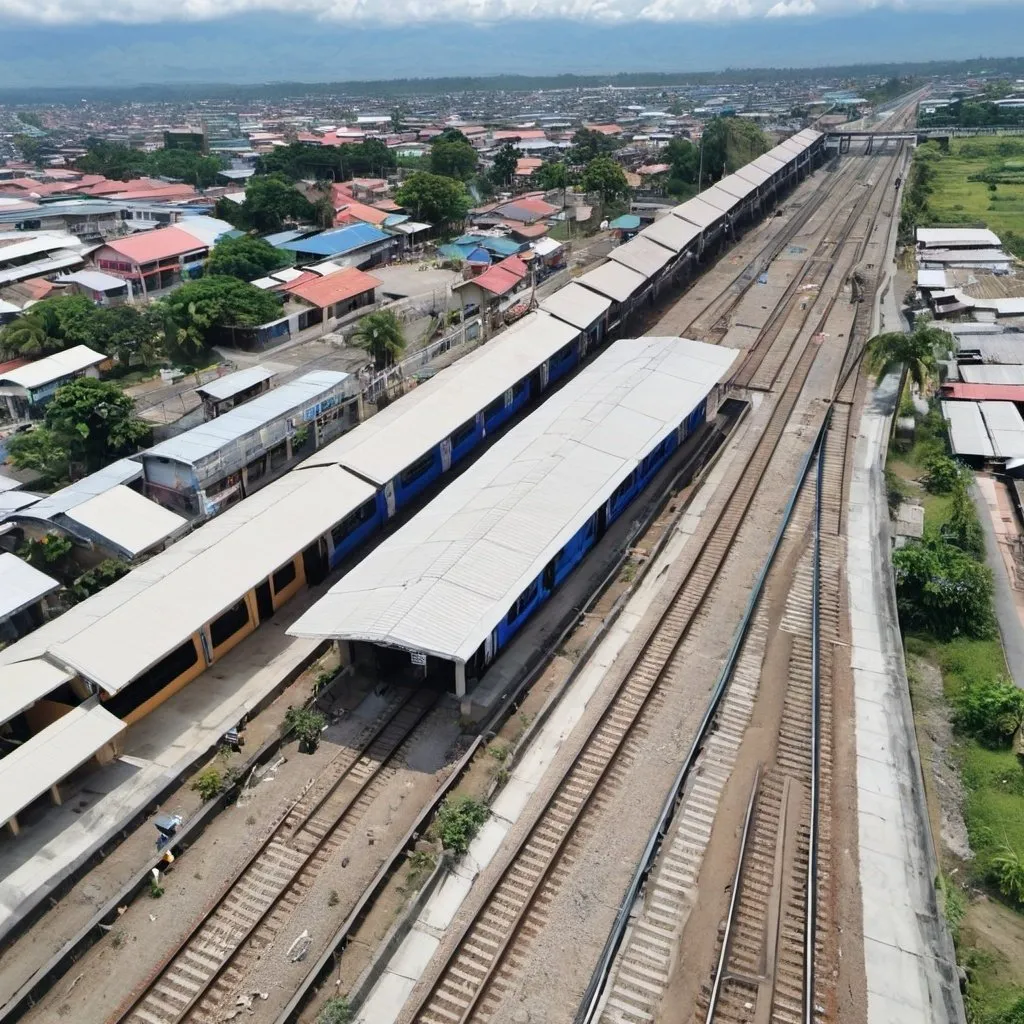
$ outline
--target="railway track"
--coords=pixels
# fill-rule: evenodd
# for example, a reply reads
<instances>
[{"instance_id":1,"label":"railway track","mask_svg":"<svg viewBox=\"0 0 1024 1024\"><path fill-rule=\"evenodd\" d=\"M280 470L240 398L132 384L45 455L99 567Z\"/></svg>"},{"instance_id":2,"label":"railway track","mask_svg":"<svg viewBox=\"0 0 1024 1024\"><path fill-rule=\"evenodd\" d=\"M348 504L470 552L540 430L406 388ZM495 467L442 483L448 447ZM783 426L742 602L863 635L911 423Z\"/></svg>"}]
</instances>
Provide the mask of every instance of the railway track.
<instances>
[{"instance_id":1,"label":"railway track","mask_svg":"<svg viewBox=\"0 0 1024 1024\"><path fill-rule=\"evenodd\" d=\"M559 887L559 862L569 855L574 837L584 831L587 816L600 808L603 799L624 782L630 763L641 754L641 742L680 666L679 651L683 640L712 587L738 533L789 420L819 347L810 341L802 351L740 481L727 500L711 532L674 597L577 756L461 934L448 960L417 1002L409 1018L430 1024L451 1024L488 1020L500 1005L516 970L520 943L528 943L545 922L545 908Z\"/></svg>"},{"instance_id":2,"label":"railway track","mask_svg":"<svg viewBox=\"0 0 1024 1024\"><path fill-rule=\"evenodd\" d=\"M237 994L235 988L253 959L273 941L288 916L366 812L386 771L397 761L411 736L437 705L438 695L431 690L401 690L352 748L346 748L330 762L299 799L292 804L266 840L228 884L211 907L159 967L131 1003L111 1018L119 1024L175 1024L180 1021L213 1022L221 1020L224 999Z\"/></svg>"},{"instance_id":3,"label":"railway track","mask_svg":"<svg viewBox=\"0 0 1024 1024\"><path fill-rule=\"evenodd\" d=\"M821 776L813 784L826 789L830 775L832 645L838 641L840 608L839 593L848 422L858 376L856 372L870 325L871 303L861 299L833 393L832 426L824 440L823 484L819 557L825 585L813 590L812 547L802 553L782 628L793 635L784 718L779 727L778 769L757 775L743 836L752 878L739 901L740 868L729 914L737 934L709 991L704 992L706 1020L789 1021L804 1004L822 1006L821 998L807 1001L803 989L806 963L813 967L824 955L808 958L798 940L817 934L801 920L802 907L828 889L829 823L827 812L813 832L819 837L814 862L823 868L809 874L810 846L812 797L807 765L820 761L805 727L812 718L812 666L818 664L809 628L813 592L819 594L824 639L822 667L827 684L816 707L822 726ZM732 666L723 671L728 684L715 717L715 730L682 778L693 776L675 814L675 820L642 891L642 900L612 964L613 944L606 953L607 975L596 975L577 1021L607 1024L641 1024L657 1018L660 1001L673 971L676 945L698 896L698 876L722 794L733 769L759 690L767 637L775 631L765 611L758 606ZM802 487L789 521L779 561L788 566L817 515L807 487ZM890 223L896 201L886 199L903 156L898 152L880 183L881 201L852 257L857 266L878 223ZM829 301L816 329L824 329L835 299ZM763 990L770 981L773 1002L767 1001ZM843 243L850 239L852 220L843 231Z\"/></svg>"}]
</instances>

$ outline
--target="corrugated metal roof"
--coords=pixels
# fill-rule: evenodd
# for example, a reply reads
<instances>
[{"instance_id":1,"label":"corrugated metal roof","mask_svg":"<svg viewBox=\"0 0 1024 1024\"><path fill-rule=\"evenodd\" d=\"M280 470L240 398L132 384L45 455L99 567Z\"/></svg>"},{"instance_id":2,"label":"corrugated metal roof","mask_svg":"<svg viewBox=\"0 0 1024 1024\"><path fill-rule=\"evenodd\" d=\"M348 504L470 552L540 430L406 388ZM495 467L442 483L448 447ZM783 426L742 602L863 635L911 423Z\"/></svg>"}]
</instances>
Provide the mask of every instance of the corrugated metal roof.
<instances>
[{"instance_id":1,"label":"corrugated metal roof","mask_svg":"<svg viewBox=\"0 0 1024 1024\"><path fill-rule=\"evenodd\" d=\"M722 178L715 186L716 189L723 191L736 198L742 200L746 199L757 187L740 175L734 173Z\"/></svg>"},{"instance_id":2,"label":"corrugated metal roof","mask_svg":"<svg viewBox=\"0 0 1024 1024\"><path fill-rule=\"evenodd\" d=\"M354 267L348 267L314 280L288 284L284 290L320 308L325 308L367 292L371 292L383 283L379 279Z\"/></svg>"},{"instance_id":3,"label":"corrugated metal roof","mask_svg":"<svg viewBox=\"0 0 1024 1024\"><path fill-rule=\"evenodd\" d=\"M103 292L121 289L126 290L127 284L125 280L99 271L91 270L83 270L61 275L56 278L56 283L60 284L67 283L75 283L91 290Z\"/></svg>"},{"instance_id":4,"label":"corrugated metal roof","mask_svg":"<svg viewBox=\"0 0 1024 1024\"><path fill-rule=\"evenodd\" d=\"M0 689L0 725L4 724L72 678L74 674L40 659L36 659L8 667L4 673L4 685Z\"/></svg>"},{"instance_id":5,"label":"corrugated metal roof","mask_svg":"<svg viewBox=\"0 0 1024 1024\"><path fill-rule=\"evenodd\" d=\"M539 304L541 309L575 327L586 330L606 313L612 304L610 299L597 294L575 282L571 282L560 289Z\"/></svg>"},{"instance_id":6,"label":"corrugated metal roof","mask_svg":"<svg viewBox=\"0 0 1024 1024\"><path fill-rule=\"evenodd\" d=\"M53 381L96 365L109 357L84 345L79 345L43 358L23 366L5 372L0 380L7 381L26 389L38 388Z\"/></svg>"},{"instance_id":7,"label":"corrugated metal roof","mask_svg":"<svg viewBox=\"0 0 1024 1024\"><path fill-rule=\"evenodd\" d=\"M608 261L578 278L577 283L585 286L620 303L627 301L630 297L644 286L646 279L643 275L615 261Z\"/></svg>"},{"instance_id":8,"label":"corrugated metal roof","mask_svg":"<svg viewBox=\"0 0 1024 1024\"><path fill-rule=\"evenodd\" d=\"M0 284L7 284L44 275L73 266L80 265L84 262L84 258L81 254L68 250L61 250L49 258L0 270Z\"/></svg>"},{"instance_id":9,"label":"corrugated metal roof","mask_svg":"<svg viewBox=\"0 0 1024 1024\"><path fill-rule=\"evenodd\" d=\"M212 244L204 241L178 226L168 226L159 228L129 237L109 240L103 245L138 265L147 264L152 262L206 249Z\"/></svg>"},{"instance_id":10,"label":"corrugated metal roof","mask_svg":"<svg viewBox=\"0 0 1024 1024\"><path fill-rule=\"evenodd\" d=\"M985 384L1024 385L1024 365L1012 363L989 363L978 365L960 363L959 368L961 377L966 383ZM1013 354L1020 359L1021 353L1018 351ZM973 343L967 347L974 348L978 347Z\"/></svg>"},{"instance_id":11,"label":"corrugated metal roof","mask_svg":"<svg viewBox=\"0 0 1024 1024\"><path fill-rule=\"evenodd\" d=\"M728 213L734 210L739 206L740 200L721 189L717 185L704 190L700 195L702 201L720 210L724 213Z\"/></svg>"},{"instance_id":12,"label":"corrugated metal roof","mask_svg":"<svg viewBox=\"0 0 1024 1024\"><path fill-rule=\"evenodd\" d=\"M0 493L0 519L14 512L24 509L37 503L42 495L32 492L7 490Z\"/></svg>"},{"instance_id":13,"label":"corrugated metal roof","mask_svg":"<svg viewBox=\"0 0 1024 1024\"><path fill-rule=\"evenodd\" d=\"M1024 385L986 384L977 384L957 382L945 382L941 388L941 394L943 398L979 401L1004 401L1018 403L1024 403Z\"/></svg>"},{"instance_id":14,"label":"corrugated metal roof","mask_svg":"<svg viewBox=\"0 0 1024 1024\"><path fill-rule=\"evenodd\" d=\"M944 249L961 247L980 248L998 248L1002 245L999 236L991 230L971 228L920 228L916 229L916 240L919 247Z\"/></svg>"},{"instance_id":15,"label":"corrugated metal roof","mask_svg":"<svg viewBox=\"0 0 1024 1024\"><path fill-rule=\"evenodd\" d=\"M701 228L706 229L722 219L725 215L721 210L705 202L697 196L674 208L672 212L675 216L683 218Z\"/></svg>"},{"instance_id":16,"label":"corrugated metal roof","mask_svg":"<svg viewBox=\"0 0 1024 1024\"><path fill-rule=\"evenodd\" d=\"M748 165L759 170L765 171L774 176L787 167L791 161L774 156L770 154L765 154L753 161Z\"/></svg>"},{"instance_id":17,"label":"corrugated metal roof","mask_svg":"<svg viewBox=\"0 0 1024 1024\"><path fill-rule=\"evenodd\" d=\"M100 705L95 698L87 703L74 708L0 760L0 821L8 821L80 766L125 730L125 724Z\"/></svg>"},{"instance_id":18,"label":"corrugated metal roof","mask_svg":"<svg viewBox=\"0 0 1024 1024\"><path fill-rule=\"evenodd\" d=\"M980 401L978 405L992 444L995 457L1011 458L1024 457L1024 421L1012 401Z\"/></svg>"},{"instance_id":19,"label":"corrugated metal roof","mask_svg":"<svg viewBox=\"0 0 1024 1024\"><path fill-rule=\"evenodd\" d=\"M701 229L687 220L670 213L654 222L640 232L640 236L648 238L678 253L693 242L700 234Z\"/></svg>"},{"instance_id":20,"label":"corrugated metal roof","mask_svg":"<svg viewBox=\"0 0 1024 1024\"><path fill-rule=\"evenodd\" d=\"M159 457L191 465L208 458L222 448L255 431L300 409L341 384L349 375L341 372L322 370L308 373L225 413L217 418L157 444L143 453L145 457Z\"/></svg>"},{"instance_id":21,"label":"corrugated metal roof","mask_svg":"<svg viewBox=\"0 0 1024 1024\"><path fill-rule=\"evenodd\" d=\"M725 374L738 352L675 337L618 341L532 415L509 432L407 524L377 547L289 629L291 635L341 638L387 644L461 661L469 659L524 589L645 456L676 428Z\"/></svg>"},{"instance_id":22,"label":"corrugated metal roof","mask_svg":"<svg viewBox=\"0 0 1024 1024\"><path fill-rule=\"evenodd\" d=\"M216 401L221 401L234 396L272 378L277 371L268 369L261 365L257 365L225 375L195 389L198 394L208 397Z\"/></svg>"},{"instance_id":23,"label":"corrugated metal roof","mask_svg":"<svg viewBox=\"0 0 1024 1024\"><path fill-rule=\"evenodd\" d=\"M25 608L33 604L60 587L60 582L33 567L12 553L4 552L0 554L0 620L8 618Z\"/></svg>"},{"instance_id":24,"label":"corrugated metal roof","mask_svg":"<svg viewBox=\"0 0 1024 1024\"><path fill-rule=\"evenodd\" d=\"M484 346L474 350L415 389L306 459L298 469L331 464L338 464L382 486L520 380L528 376L558 350L579 336L579 330L543 312L532 312Z\"/></svg>"},{"instance_id":25,"label":"corrugated metal roof","mask_svg":"<svg viewBox=\"0 0 1024 1024\"><path fill-rule=\"evenodd\" d=\"M947 285L945 270L919 270L917 274L917 287L923 289L945 289Z\"/></svg>"},{"instance_id":26,"label":"corrugated metal roof","mask_svg":"<svg viewBox=\"0 0 1024 1024\"><path fill-rule=\"evenodd\" d=\"M637 236L629 241L612 249L609 254L609 258L630 268L641 274L647 279L653 278L675 255L672 250L644 237Z\"/></svg>"},{"instance_id":27,"label":"corrugated metal roof","mask_svg":"<svg viewBox=\"0 0 1024 1024\"><path fill-rule=\"evenodd\" d=\"M143 472L143 468L140 462L126 458L118 460L102 469L43 498L37 502L28 510L19 514L19 518L29 517L48 520L59 514L63 513L116 486L129 483L140 478Z\"/></svg>"},{"instance_id":28,"label":"corrugated metal roof","mask_svg":"<svg viewBox=\"0 0 1024 1024\"><path fill-rule=\"evenodd\" d=\"M772 175L769 171L755 166L754 164L747 164L740 168L735 172L735 176L744 180L756 187L762 185L770 179Z\"/></svg>"},{"instance_id":29,"label":"corrugated metal roof","mask_svg":"<svg viewBox=\"0 0 1024 1024\"><path fill-rule=\"evenodd\" d=\"M80 524L118 548L129 558L134 558L156 546L185 527L187 520L127 487L118 485L66 511L67 517Z\"/></svg>"},{"instance_id":30,"label":"corrugated metal roof","mask_svg":"<svg viewBox=\"0 0 1024 1024\"><path fill-rule=\"evenodd\" d=\"M300 253L311 253L319 256L330 257L340 255L376 243L388 241L393 237L368 224L361 223L328 231L299 240L278 243L276 247Z\"/></svg>"},{"instance_id":31,"label":"corrugated metal roof","mask_svg":"<svg viewBox=\"0 0 1024 1024\"><path fill-rule=\"evenodd\" d=\"M977 403L961 401L941 401L942 414L949 425L950 444L955 455L992 457L995 453Z\"/></svg>"},{"instance_id":32,"label":"corrugated metal roof","mask_svg":"<svg viewBox=\"0 0 1024 1024\"><path fill-rule=\"evenodd\" d=\"M128 575L0 652L0 666L45 656L70 666L111 694L118 692L274 571L300 550L374 495L374 488L336 467L324 467L314 472L293 472L278 479L132 570ZM5 671L0 667L0 690L5 683Z\"/></svg>"}]
</instances>

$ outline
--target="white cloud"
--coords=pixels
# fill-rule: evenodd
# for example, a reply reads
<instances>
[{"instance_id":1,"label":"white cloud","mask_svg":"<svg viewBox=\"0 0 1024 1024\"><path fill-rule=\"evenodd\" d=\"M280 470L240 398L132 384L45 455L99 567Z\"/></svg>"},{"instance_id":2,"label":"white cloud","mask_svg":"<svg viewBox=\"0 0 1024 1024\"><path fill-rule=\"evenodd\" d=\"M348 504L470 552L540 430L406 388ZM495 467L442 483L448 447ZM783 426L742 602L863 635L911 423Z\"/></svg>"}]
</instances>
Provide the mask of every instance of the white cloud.
<instances>
[{"instance_id":1,"label":"white cloud","mask_svg":"<svg viewBox=\"0 0 1024 1024\"><path fill-rule=\"evenodd\" d=\"M802 16L808 16L817 13L817 7L814 0L780 0L765 12L765 16L771 18Z\"/></svg>"},{"instance_id":2,"label":"white cloud","mask_svg":"<svg viewBox=\"0 0 1024 1024\"><path fill-rule=\"evenodd\" d=\"M632 21L670 22L721 21L767 17L771 18L845 13L882 6L962 9L973 0L752 0L178 0L172 5L163 0L121 0L113 5L105 0L0 0L0 24L6 17L29 23L121 22L202 21L261 11L280 11L297 18L305 16L346 23L395 25L452 20L486 24L512 19L559 19L608 23ZM1021 0L1001 0L1006 3L1017 3Z\"/></svg>"}]
</instances>

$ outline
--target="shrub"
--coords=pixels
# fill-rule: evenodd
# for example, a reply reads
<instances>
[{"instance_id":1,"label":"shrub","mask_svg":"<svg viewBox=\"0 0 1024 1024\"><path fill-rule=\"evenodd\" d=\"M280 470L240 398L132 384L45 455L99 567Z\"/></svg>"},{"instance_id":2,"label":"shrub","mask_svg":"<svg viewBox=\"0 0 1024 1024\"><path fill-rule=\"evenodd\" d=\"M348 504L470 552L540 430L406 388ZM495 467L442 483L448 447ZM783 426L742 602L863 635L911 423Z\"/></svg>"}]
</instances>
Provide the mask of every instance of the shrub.
<instances>
[{"instance_id":1,"label":"shrub","mask_svg":"<svg viewBox=\"0 0 1024 1024\"><path fill-rule=\"evenodd\" d=\"M893 518L907 495L906 487L900 477L890 469L885 468L885 478L887 494L887 502L890 515Z\"/></svg>"},{"instance_id":2,"label":"shrub","mask_svg":"<svg viewBox=\"0 0 1024 1024\"><path fill-rule=\"evenodd\" d=\"M894 552L892 559L896 588L899 615L904 629L923 630L940 639L950 639L960 635L979 638L990 637L993 631L992 598L992 572L959 549L932 535L923 541L910 543Z\"/></svg>"},{"instance_id":3,"label":"shrub","mask_svg":"<svg viewBox=\"0 0 1024 1024\"><path fill-rule=\"evenodd\" d=\"M944 455L934 454L928 458L926 465L927 475L925 479L925 486L929 492L937 494L950 494L958 484L962 482L962 471L960 466L955 460Z\"/></svg>"},{"instance_id":4,"label":"shrub","mask_svg":"<svg viewBox=\"0 0 1024 1024\"><path fill-rule=\"evenodd\" d=\"M165 889L157 880L151 878L149 885L149 894L152 899L159 899L164 895Z\"/></svg>"},{"instance_id":5,"label":"shrub","mask_svg":"<svg viewBox=\"0 0 1024 1024\"><path fill-rule=\"evenodd\" d=\"M963 687L955 698L955 720L958 727L988 746L1000 747L1008 744L1024 719L1024 691L1019 690L1009 679L975 681Z\"/></svg>"},{"instance_id":6,"label":"shrub","mask_svg":"<svg viewBox=\"0 0 1024 1024\"><path fill-rule=\"evenodd\" d=\"M489 816L489 810L483 804L463 795L457 798L446 798L438 810L435 826L436 835L441 840L443 847L461 855L466 852L470 843Z\"/></svg>"},{"instance_id":7,"label":"shrub","mask_svg":"<svg viewBox=\"0 0 1024 1024\"><path fill-rule=\"evenodd\" d=\"M321 732L326 722L326 718L322 713L302 707L288 709L285 718L285 725L294 733L300 744L300 748L311 753L318 745Z\"/></svg>"},{"instance_id":8,"label":"shrub","mask_svg":"<svg viewBox=\"0 0 1024 1024\"><path fill-rule=\"evenodd\" d=\"M203 801L207 801L216 797L224 787L224 778L218 768L210 766L203 770L194 780L191 785L191 789L199 793Z\"/></svg>"},{"instance_id":9,"label":"shrub","mask_svg":"<svg viewBox=\"0 0 1024 1024\"><path fill-rule=\"evenodd\" d=\"M1013 849L1005 843L991 861L991 872L1002 894L1017 903L1024 903L1024 858L1019 851Z\"/></svg>"},{"instance_id":10,"label":"shrub","mask_svg":"<svg viewBox=\"0 0 1024 1024\"><path fill-rule=\"evenodd\" d=\"M351 1024L354 1019L354 1013L345 997L338 996L332 998L325 1003L316 1018L315 1024Z\"/></svg>"},{"instance_id":11,"label":"shrub","mask_svg":"<svg viewBox=\"0 0 1024 1024\"><path fill-rule=\"evenodd\" d=\"M943 540L979 560L983 558L985 551L985 543L984 534L975 508L970 498L965 481L961 475L954 486L948 521L941 527L941 535Z\"/></svg>"}]
</instances>

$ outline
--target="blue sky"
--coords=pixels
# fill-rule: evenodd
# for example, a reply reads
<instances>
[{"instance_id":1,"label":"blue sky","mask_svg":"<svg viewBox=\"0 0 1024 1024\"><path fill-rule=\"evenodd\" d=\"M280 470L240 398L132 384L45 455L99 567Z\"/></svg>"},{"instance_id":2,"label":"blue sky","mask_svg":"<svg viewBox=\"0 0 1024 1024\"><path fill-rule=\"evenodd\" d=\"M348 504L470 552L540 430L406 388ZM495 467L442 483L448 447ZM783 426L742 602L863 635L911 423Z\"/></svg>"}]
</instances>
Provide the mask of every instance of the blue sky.
<instances>
[{"instance_id":1,"label":"blue sky","mask_svg":"<svg viewBox=\"0 0 1024 1024\"><path fill-rule=\"evenodd\" d=\"M391 12L387 24L372 20L368 0L220 0L213 6L227 16L205 17L207 0L184 0L176 5L140 0L101 5L95 0L0 0L4 56L0 64L0 88L181 82L340 81L349 79L519 73L716 70L729 67L786 67L1024 55L1024 2L978 4L967 0L905 0L897 5L829 0L429 0L377 0L371 10ZM120 20L100 20L112 11ZM275 9L287 3L288 14Z\"/></svg>"}]
</instances>

